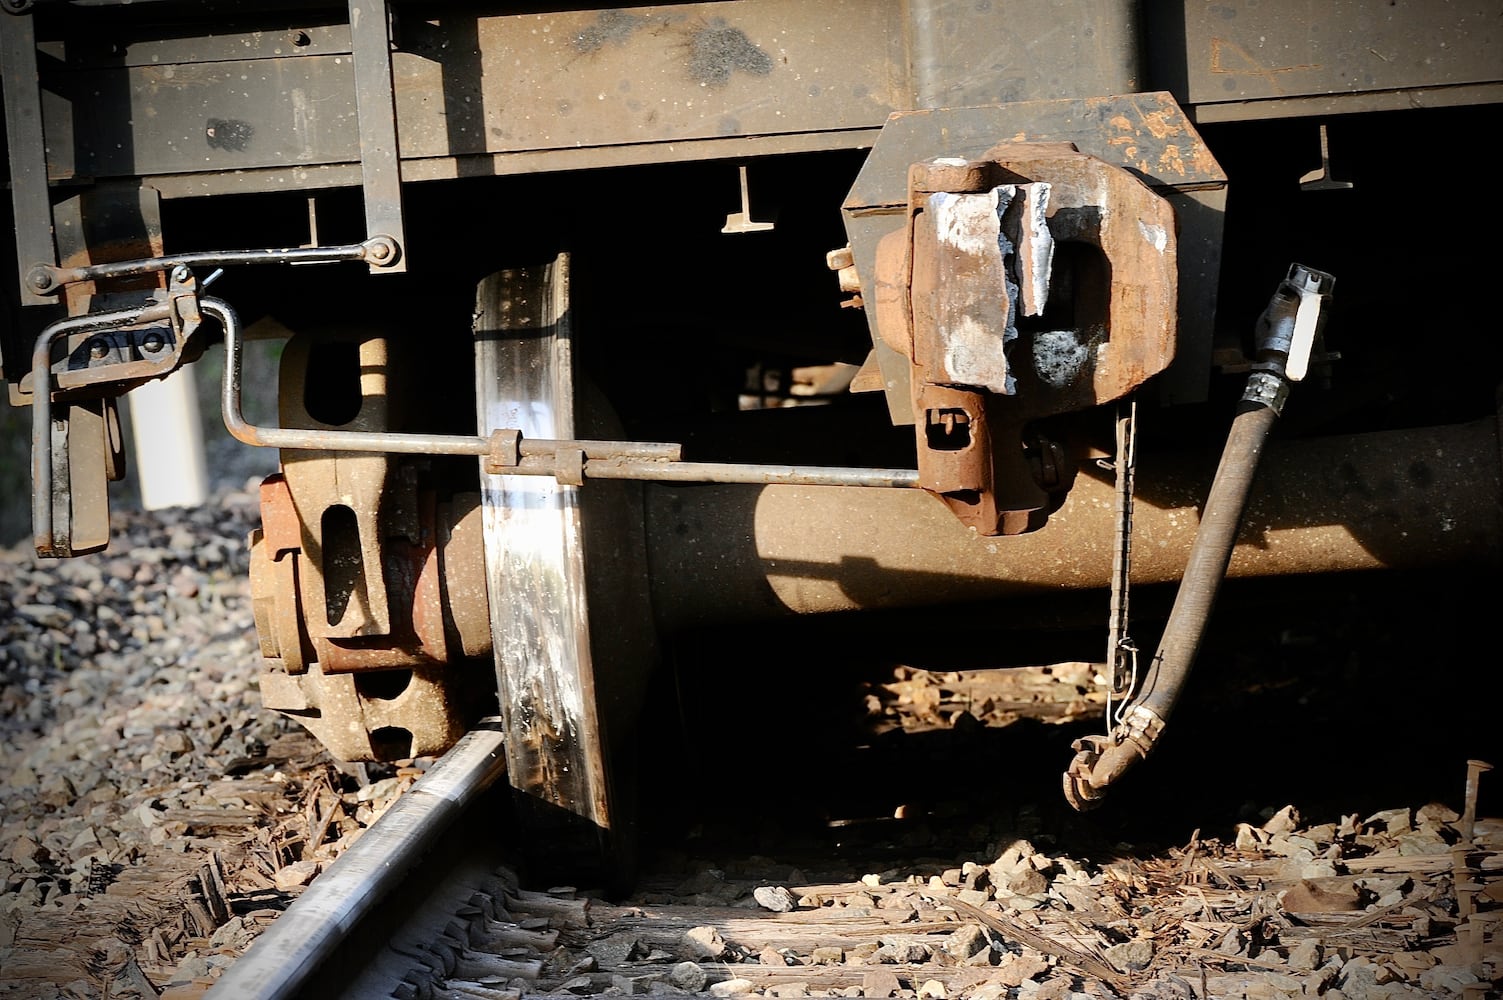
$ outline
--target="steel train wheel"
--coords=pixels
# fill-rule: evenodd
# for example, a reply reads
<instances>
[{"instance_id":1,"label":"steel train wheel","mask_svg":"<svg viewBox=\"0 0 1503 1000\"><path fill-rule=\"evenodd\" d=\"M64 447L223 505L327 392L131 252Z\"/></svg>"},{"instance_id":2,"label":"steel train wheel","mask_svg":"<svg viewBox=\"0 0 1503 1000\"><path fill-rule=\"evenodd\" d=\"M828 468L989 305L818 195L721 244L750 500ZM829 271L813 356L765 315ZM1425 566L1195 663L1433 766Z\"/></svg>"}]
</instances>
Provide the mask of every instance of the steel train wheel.
<instances>
[{"instance_id":1,"label":"steel train wheel","mask_svg":"<svg viewBox=\"0 0 1503 1000\"><path fill-rule=\"evenodd\" d=\"M618 886L630 881L634 854L634 728L641 689L655 653L647 584L640 485L597 482L582 487L562 484L550 477L493 475L481 468L481 483L492 636L509 778L534 866L574 881L593 873ZM497 272L479 283L475 316L478 425L482 435L500 428L519 428L525 437L562 439L604 436L610 429L603 405L586 403L575 385L567 255L545 265Z\"/></svg>"}]
</instances>

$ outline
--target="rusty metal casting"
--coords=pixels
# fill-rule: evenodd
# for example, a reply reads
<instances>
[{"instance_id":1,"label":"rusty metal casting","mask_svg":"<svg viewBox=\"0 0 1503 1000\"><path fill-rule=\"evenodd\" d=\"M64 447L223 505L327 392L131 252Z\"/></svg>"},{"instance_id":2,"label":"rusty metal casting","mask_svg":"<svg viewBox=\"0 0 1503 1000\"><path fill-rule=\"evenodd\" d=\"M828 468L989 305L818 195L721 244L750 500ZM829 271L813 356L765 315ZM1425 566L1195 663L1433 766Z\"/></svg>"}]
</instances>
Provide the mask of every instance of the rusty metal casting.
<instances>
[{"instance_id":1,"label":"rusty metal casting","mask_svg":"<svg viewBox=\"0 0 1503 1000\"><path fill-rule=\"evenodd\" d=\"M1019 144L1067 143L1107 164L1123 168L1171 204L1176 220L1174 235L1182 280L1178 283L1175 362L1155 379L1157 396L1166 403L1193 402L1206 398L1227 177L1185 112L1168 92L1118 93L1114 96L1069 100L1020 100L986 106L921 110L890 115L842 206L853 266L860 282L873 342L871 365L875 386L884 389L890 415L896 424L914 423L910 356L886 343L876 317L876 266L878 247L885 238L907 227L911 200L910 169L915 162L938 159L965 162L982 160L1001 141ZM1063 282L1072 267L1061 267L1054 282Z\"/></svg>"},{"instance_id":2,"label":"rusty metal casting","mask_svg":"<svg viewBox=\"0 0 1503 1000\"><path fill-rule=\"evenodd\" d=\"M1175 354L1178 280L1174 213L1167 202L1132 174L1063 143L998 144L978 160L939 158L909 167L906 225L880 240L875 261L876 329L886 346L907 359L921 485L982 534L1015 534L1040 526L1058 489L1042 484L1027 456L1026 424L1041 417L1083 409L1120 398L1169 366Z\"/></svg>"},{"instance_id":3,"label":"rusty metal casting","mask_svg":"<svg viewBox=\"0 0 1503 1000\"><path fill-rule=\"evenodd\" d=\"M389 761L443 753L466 732L483 702L485 678L476 670L463 675L450 666L415 667L382 675L380 682L370 682L371 675L358 673L327 674L316 661L309 664L306 672L296 676L277 668L274 660L260 673L258 684L264 707L289 715L323 744L336 759L347 761Z\"/></svg>"},{"instance_id":4,"label":"rusty metal casting","mask_svg":"<svg viewBox=\"0 0 1503 1000\"><path fill-rule=\"evenodd\" d=\"M384 595L392 623L388 634L349 638L309 635L307 610L318 605L306 583L312 575L304 548L304 528L287 479L281 473L268 477L261 486L262 527L250 533L252 604L265 667L262 681L263 703L296 718L343 760L376 760L441 751L449 745L473 715L477 696L483 696L487 671L462 661L490 656L490 642L478 496L470 493L438 505L427 491L416 496L417 542L400 533L379 538L375 544L384 569Z\"/></svg>"},{"instance_id":5,"label":"rusty metal casting","mask_svg":"<svg viewBox=\"0 0 1503 1000\"><path fill-rule=\"evenodd\" d=\"M436 665L471 657L487 656L491 653L478 495L464 494L438 505L429 490L417 493L417 542L400 532L373 539L371 543L384 568L382 594L391 619L387 632L351 638L310 632L309 626L324 591L309 583L316 574L305 550L304 526L288 479L281 472L268 477L260 486L262 527L252 534L252 582L258 632L264 657L282 659L289 674L302 674L307 661L318 660L326 674ZM304 482L304 491L319 484ZM312 501L304 494L304 507Z\"/></svg>"},{"instance_id":6,"label":"rusty metal casting","mask_svg":"<svg viewBox=\"0 0 1503 1000\"><path fill-rule=\"evenodd\" d=\"M309 633L316 640L392 634L384 558L387 529L381 522L382 506L394 458L385 454L288 449L281 453L281 466L298 515L302 535L304 612ZM390 431L393 370L385 337L361 334L344 341L298 333L289 340L282 355L278 399L281 423L290 428L384 433ZM348 385L347 398L331 403L333 385Z\"/></svg>"}]
</instances>

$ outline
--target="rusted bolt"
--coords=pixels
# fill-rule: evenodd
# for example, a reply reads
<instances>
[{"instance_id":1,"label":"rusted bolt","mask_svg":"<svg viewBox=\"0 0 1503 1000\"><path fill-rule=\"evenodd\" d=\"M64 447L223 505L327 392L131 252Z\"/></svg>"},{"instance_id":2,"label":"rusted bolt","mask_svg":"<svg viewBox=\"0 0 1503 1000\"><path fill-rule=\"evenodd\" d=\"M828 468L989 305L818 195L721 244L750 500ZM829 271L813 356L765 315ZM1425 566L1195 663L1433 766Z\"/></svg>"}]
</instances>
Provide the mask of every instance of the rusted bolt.
<instances>
[{"instance_id":1,"label":"rusted bolt","mask_svg":"<svg viewBox=\"0 0 1503 1000\"><path fill-rule=\"evenodd\" d=\"M294 30L289 33L289 39L292 45L299 48L308 46L311 42L311 37L307 31L300 30Z\"/></svg>"},{"instance_id":2,"label":"rusted bolt","mask_svg":"<svg viewBox=\"0 0 1503 1000\"><path fill-rule=\"evenodd\" d=\"M1062 445L1040 436L1037 440L1035 449L1030 450L1035 477L1040 487L1046 490L1052 490L1060 486L1064 479L1063 472L1065 457Z\"/></svg>"},{"instance_id":3,"label":"rusted bolt","mask_svg":"<svg viewBox=\"0 0 1503 1000\"><path fill-rule=\"evenodd\" d=\"M28 285L34 293L46 293L54 290L54 278L50 268L43 265L38 265L29 271L26 278Z\"/></svg>"},{"instance_id":4,"label":"rusted bolt","mask_svg":"<svg viewBox=\"0 0 1503 1000\"><path fill-rule=\"evenodd\" d=\"M141 350L146 353L151 354L159 353L165 346L165 339L160 332L152 331L145 334L141 343Z\"/></svg>"},{"instance_id":5,"label":"rusted bolt","mask_svg":"<svg viewBox=\"0 0 1503 1000\"><path fill-rule=\"evenodd\" d=\"M101 360L106 357L109 352L109 345L105 340L96 339L91 342L89 348L90 358L97 360Z\"/></svg>"},{"instance_id":6,"label":"rusted bolt","mask_svg":"<svg viewBox=\"0 0 1503 1000\"><path fill-rule=\"evenodd\" d=\"M172 269L171 278L174 282L185 283L189 281L192 276L191 271L187 266L181 265L177 265Z\"/></svg>"},{"instance_id":7,"label":"rusted bolt","mask_svg":"<svg viewBox=\"0 0 1503 1000\"><path fill-rule=\"evenodd\" d=\"M398 252L398 248L395 242L390 236L375 236L366 243L366 259L371 263L378 266L389 264L395 262Z\"/></svg>"}]
</instances>

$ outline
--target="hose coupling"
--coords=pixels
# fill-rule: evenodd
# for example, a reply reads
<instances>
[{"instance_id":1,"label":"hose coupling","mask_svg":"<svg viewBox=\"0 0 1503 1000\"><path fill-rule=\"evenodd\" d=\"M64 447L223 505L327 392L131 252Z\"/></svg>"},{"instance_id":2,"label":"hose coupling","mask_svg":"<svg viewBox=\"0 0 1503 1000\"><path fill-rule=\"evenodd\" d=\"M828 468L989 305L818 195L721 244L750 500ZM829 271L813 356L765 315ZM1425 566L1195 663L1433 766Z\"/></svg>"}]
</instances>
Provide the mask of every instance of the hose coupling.
<instances>
[{"instance_id":1,"label":"hose coupling","mask_svg":"<svg viewBox=\"0 0 1503 1000\"><path fill-rule=\"evenodd\" d=\"M1311 359L1323 329L1335 281L1332 275L1294 262L1258 320L1254 336L1257 359L1254 369L1296 382L1303 380L1308 372Z\"/></svg>"},{"instance_id":2,"label":"hose coupling","mask_svg":"<svg viewBox=\"0 0 1503 1000\"><path fill-rule=\"evenodd\" d=\"M1063 786L1066 799L1076 811L1085 811L1100 805L1109 786L1134 765L1148 756L1162 733L1166 722L1155 711L1143 705L1136 705L1127 710L1121 722L1110 736L1088 736L1074 742L1071 748L1078 751L1064 774Z\"/></svg>"},{"instance_id":3,"label":"hose coupling","mask_svg":"<svg viewBox=\"0 0 1503 1000\"><path fill-rule=\"evenodd\" d=\"M1243 401L1267 406L1277 415L1281 415L1290 392L1290 383L1288 379L1269 371L1255 371L1250 375L1242 397Z\"/></svg>"}]
</instances>

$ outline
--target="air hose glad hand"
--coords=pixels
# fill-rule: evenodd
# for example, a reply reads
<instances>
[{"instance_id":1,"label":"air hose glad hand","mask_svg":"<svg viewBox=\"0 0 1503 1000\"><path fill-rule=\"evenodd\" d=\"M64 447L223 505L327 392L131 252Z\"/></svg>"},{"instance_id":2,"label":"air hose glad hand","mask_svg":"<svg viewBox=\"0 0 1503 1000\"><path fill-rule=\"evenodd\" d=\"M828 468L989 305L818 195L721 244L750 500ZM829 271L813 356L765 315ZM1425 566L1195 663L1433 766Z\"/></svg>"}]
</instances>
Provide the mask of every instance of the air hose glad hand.
<instances>
[{"instance_id":1,"label":"air hose glad hand","mask_svg":"<svg viewBox=\"0 0 1503 1000\"><path fill-rule=\"evenodd\" d=\"M1225 576L1260 457L1269 432L1281 412L1291 384L1305 378L1324 325L1334 281L1331 275L1294 263L1256 323L1254 364L1223 453L1164 633L1140 692L1124 707L1109 735L1087 737L1072 745L1077 752L1062 778L1065 796L1073 808L1083 811L1099 804L1111 783L1150 753L1160 737L1194 663L1219 587Z\"/></svg>"}]
</instances>

